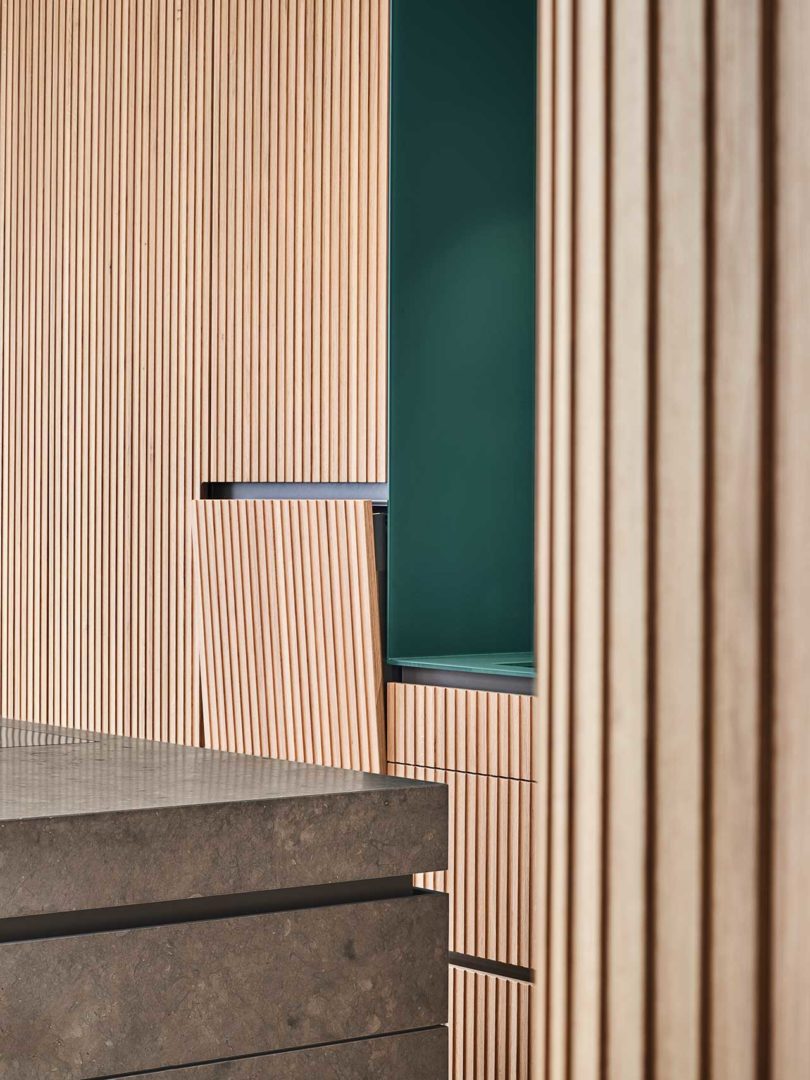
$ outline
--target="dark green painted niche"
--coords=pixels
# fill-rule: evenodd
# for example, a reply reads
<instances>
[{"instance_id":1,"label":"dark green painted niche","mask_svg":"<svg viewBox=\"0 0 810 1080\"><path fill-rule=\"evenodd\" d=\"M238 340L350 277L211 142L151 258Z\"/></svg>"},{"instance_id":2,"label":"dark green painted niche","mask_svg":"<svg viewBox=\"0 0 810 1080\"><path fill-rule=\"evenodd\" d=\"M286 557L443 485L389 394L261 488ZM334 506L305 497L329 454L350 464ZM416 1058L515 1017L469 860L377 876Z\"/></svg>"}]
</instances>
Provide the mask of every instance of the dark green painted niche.
<instances>
[{"instance_id":1,"label":"dark green painted niche","mask_svg":"<svg viewBox=\"0 0 810 1080\"><path fill-rule=\"evenodd\" d=\"M532 672L533 607L535 243L535 0L392 0L390 250L390 478L388 578L388 656L393 663L515 674Z\"/></svg>"}]
</instances>

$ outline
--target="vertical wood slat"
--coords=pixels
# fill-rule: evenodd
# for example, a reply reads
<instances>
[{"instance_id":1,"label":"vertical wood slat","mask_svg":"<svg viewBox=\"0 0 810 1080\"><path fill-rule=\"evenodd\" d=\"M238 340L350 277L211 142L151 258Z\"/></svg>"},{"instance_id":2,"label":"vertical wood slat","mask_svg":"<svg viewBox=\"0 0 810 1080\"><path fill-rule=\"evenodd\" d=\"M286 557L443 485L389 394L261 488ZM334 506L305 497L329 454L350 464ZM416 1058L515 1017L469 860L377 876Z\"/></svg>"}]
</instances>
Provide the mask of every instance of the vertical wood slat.
<instances>
[{"instance_id":1,"label":"vertical wood slat","mask_svg":"<svg viewBox=\"0 0 810 1080\"><path fill-rule=\"evenodd\" d=\"M602 962L603 740L605 551L603 536L605 513L605 295L606 243L605 198L606 169L605 48L607 8L605 0L578 0L574 40L576 83L574 98L573 265L573 335L572 374L573 416L572 577L571 698L571 849L570 1010L575 1022L569 1021L570 1080L585 1080L598 1074L601 1049L601 994Z\"/></svg>"},{"instance_id":2,"label":"vertical wood slat","mask_svg":"<svg viewBox=\"0 0 810 1080\"><path fill-rule=\"evenodd\" d=\"M701 897L703 864L702 824L703 678L703 575L705 418L704 414L705 222L704 96L706 91L705 16L703 0L687 0L679 5L661 5L658 12L657 227L655 418L655 784L656 813L654 881L654 1060L659 1073L697 1080L700 1070Z\"/></svg>"},{"instance_id":3,"label":"vertical wood slat","mask_svg":"<svg viewBox=\"0 0 810 1080\"><path fill-rule=\"evenodd\" d=\"M382 677L371 504L353 501L309 500L223 501L193 501L191 511L197 587L197 636L201 674L205 746L375 772L383 772Z\"/></svg>"},{"instance_id":4,"label":"vertical wood slat","mask_svg":"<svg viewBox=\"0 0 810 1080\"><path fill-rule=\"evenodd\" d=\"M534 1019L539 1076L797 1077L810 1069L807 1011L808 870L807 633L807 370L808 92L804 69L810 22L804 6L707 2L643 5L630 0L601 4L540 4L539 253L538 685L540 725L548 723L552 786L537 815L548 818L548 852L536 841L536 860L547 859L542 908L548 915L549 947L535 952L539 987L549 993ZM599 490L596 447L600 437L598 371L579 382L590 352L605 363L605 491ZM601 79L606 90L603 145L591 111ZM599 544L604 543L605 611L599 615ZM604 618L605 653L590 638ZM607 324L597 325L604 283ZM595 716L580 713L583 690ZM583 873L583 835L590 857Z\"/></svg>"},{"instance_id":5,"label":"vertical wood slat","mask_svg":"<svg viewBox=\"0 0 810 1080\"><path fill-rule=\"evenodd\" d=\"M189 741L199 737L192 647L191 551L185 507L222 458L239 463L248 479L348 479L348 461L356 461L353 478L376 480L385 476L388 4L280 4L275 0L119 4L77 0L60 6L4 0L2 11L2 368L2 549L1 709L11 715Z\"/></svg>"},{"instance_id":6,"label":"vertical wood slat","mask_svg":"<svg viewBox=\"0 0 810 1080\"><path fill-rule=\"evenodd\" d=\"M806 64L810 35L810 19L806 5L797 0L785 0L778 7L778 22L762 36L774 48L765 75L775 83L767 92L776 98L775 125L769 129L775 172L768 175L767 204L775 215L775 265L766 262L765 271L775 277L776 297L769 296L776 318L763 361L775 367L774 443L775 511L773 530L773 726L773 829L772 994L769 1017L773 1027L771 1061L774 1080L804 1075L810 1071L810 1027L807 1008L810 997L810 910L806 901L810 884L810 728L807 721L810 696L810 635L807 631L810 606L810 501L807 482L810 459L807 420L810 397L810 325L807 302L810 285L810 217L806 200L810 175L810 134L807 119L810 102ZM774 12L766 8L765 19L776 20Z\"/></svg>"},{"instance_id":7,"label":"vertical wood slat","mask_svg":"<svg viewBox=\"0 0 810 1080\"><path fill-rule=\"evenodd\" d=\"M540 597L536 609L548 604L550 627L548 636L549 656L538 661L541 672L547 663L546 696L541 699L541 709L546 709L549 740L548 841L548 934L545 964L547 1023L543 1062L549 1080L566 1080L568 1074L569 930L569 803L570 759L571 531L572 522L571 481L572 374L570 364L573 336L572 256L573 242L573 134L574 14L571 4L555 3L549 46L552 54L546 58L554 73L553 116L547 118L554 134L549 178L554 194L550 226L554 240L550 269L553 292L549 317L550 342L548 352L540 355L549 372L538 380L549 387L551 430L553 434L549 486L550 579L547 598ZM536 828L544 828L541 816Z\"/></svg>"},{"instance_id":8,"label":"vertical wood slat","mask_svg":"<svg viewBox=\"0 0 810 1080\"><path fill-rule=\"evenodd\" d=\"M760 163L762 131L760 74L761 20L759 7L718 0L714 5L714 98L713 185L714 259L708 297L713 307L712 437L712 615L710 651L711 677L711 806L703 809L711 815L711 969L707 975L711 1009L710 1059L705 1066L714 1077L754 1078L758 1073L758 949L760 714L762 687L758 598L761 586L760 505L750 494L762 490L761 365L762 317L762 201Z\"/></svg>"},{"instance_id":9,"label":"vertical wood slat","mask_svg":"<svg viewBox=\"0 0 810 1080\"><path fill-rule=\"evenodd\" d=\"M206 255L210 162L200 135L210 101L211 33L206 4L126 5L79 0L57 5L4 0L0 25L2 261L0 374L2 583L0 713L21 718L191 742L198 741L197 694L191 647L190 564L186 521L188 500L199 491L206 445L200 402L207 399L208 355Z\"/></svg>"},{"instance_id":10,"label":"vertical wood slat","mask_svg":"<svg viewBox=\"0 0 810 1080\"><path fill-rule=\"evenodd\" d=\"M388 0L341 0L328 4L299 0L283 5L269 0L243 5L231 0L215 0L221 31L216 77L221 90L213 135L214 182L213 211L218 221L212 301L216 323L212 337L210 455L207 479L218 481L384 481L386 474L387 310Z\"/></svg>"},{"instance_id":11,"label":"vertical wood slat","mask_svg":"<svg viewBox=\"0 0 810 1080\"><path fill-rule=\"evenodd\" d=\"M647 437L648 253L646 229L650 211L649 170L649 105L648 6L644 0L618 0L613 6L610 33L609 101L612 112L608 128L609 220L608 398L610 406L607 437L608 582L606 694L608 819L606 823L605 1025L607 1030L606 1063L608 1077L640 1080L645 1074L646 815L647 811L646 758L648 722L647 683L647 597L648 475Z\"/></svg>"},{"instance_id":12,"label":"vertical wood slat","mask_svg":"<svg viewBox=\"0 0 810 1080\"><path fill-rule=\"evenodd\" d=\"M528 1080L533 1074L531 1070L529 1017L532 1005L531 999L536 990L530 984L499 976L450 965L449 1026L450 1059L449 1076L454 1080Z\"/></svg>"}]
</instances>

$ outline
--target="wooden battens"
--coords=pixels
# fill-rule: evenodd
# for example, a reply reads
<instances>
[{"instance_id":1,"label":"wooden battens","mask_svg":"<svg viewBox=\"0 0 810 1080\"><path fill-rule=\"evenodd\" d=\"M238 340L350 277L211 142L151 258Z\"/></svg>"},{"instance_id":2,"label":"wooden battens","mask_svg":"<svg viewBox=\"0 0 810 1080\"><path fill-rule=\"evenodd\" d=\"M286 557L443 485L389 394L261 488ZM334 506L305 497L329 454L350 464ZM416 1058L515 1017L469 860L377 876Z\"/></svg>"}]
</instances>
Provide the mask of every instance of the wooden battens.
<instances>
[{"instance_id":1,"label":"wooden battens","mask_svg":"<svg viewBox=\"0 0 810 1080\"><path fill-rule=\"evenodd\" d=\"M193 673L191 555L186 526L188 501L200 489L207 451L211 147L204 134L211 103L213 28L209 3L105 3L100 0L2 0L0 7L0 524L0 715L192 743L198 739L198 696Z\"/></svg>"},{"instance_id":2,"label":"wooden battens","mask_svg":"<svg viewBox=\"0 0 810 1080\"><path fill-rule=\"evenodd\" d=\"M534 988L528 983L500 976L450 965L450 1062L449 1077L453 1080L527 1080L537 1074L531 1070L529 1019Z\"/></svg>"},{"instance_id":3,"label":"wooden battens","mask_svg":"<svg viewBox=\"0 0 810 1080\"><path fill-rule=\"evenodd\" d=\"M481 774L517 780L534 780L532 742L537 722L537 702L531 696L479 691L468 691L430 686L391 683L388 687L388 762L393 763L422 765L433 768Z\"/></svg>"},{"instance_id":4,"label":"wooden battens","mask_svg":"<svg viewBox=\"0 0 810 1080\"><path fill-rule=\"evenodd\" d=\"M810 1074L808 995L810 782L807 725L810 504L808 497L808 345L810 128L806 67L810 22L800 0L771 5L702 0L648 4L634 0L550 0L539 5L539 290L538 647L539 725L549 766L549 789L537 806L535 876L548 942L536 937L535 1074L544 1080L788 1078Z\"/></svg>"},{"instance_id":5,"label":"wooden battens","mask_svg":"<svg viewBox=\"0 0 810 1080\"><path fill-rule=\"evenodd\" d=\"M192 503L192 530L197 572L198 644L206 746L298 761L383 772L382 670L371 504L357 501L229 501L205 500Z\"/></svg>"},{"instance_id":6,"label":"wooden battens","mask_svg":"<svg viewBox=\"0 0 810 1080\"><path fill-rule=\"evenodd\" d=\"M450 951L527 969L532 964L532 823L537 792L544 789L533 770L532 741L538 737L537 702L525 695L389 683L388 694L388 771L396 775L445 783L449 787L450 825L449 871L424 875L418 881L425 887L450 893Z\"/></svg>"},{"instance_id":7,"label":"wooden battens","mask_svg":"<svg viewBox=\"0 0 810 1080\"><path fill-rule=\"evenodd\" d=\"M448 871L415 876L419 887L448 892L450 896L450 951L529 969L531 959L531 825L535 784L487 776L397 764L388 766L392 775L448 784L450 821L449 828L450 846Z\"/></svg>"},{"instance_id":8,"label":"wooden battens","mask_svg":"<svg viewBox=\"0 0 810 1080\"><path fill-rule=\"evenodd\" d=\"M387 309L388 0L215 0L212 7L216 27L213 153L214 216L212 297L211 458L209 479L219 481L383 481L386 475Z\"/></svg>"},{"instance_id":9,"label":"wooden battens","mask_svg":"<svg viewBox=\"0 0 810 1080\"><path fill-rule=\"evenodd\" d=\"M766 172L765 204L773 215L774 233L765 252L763 276L766 290L765 309L774 319L766 324L763 378L774 380L771 422L776 434L764 433L775 480L772 507L764 496L766 521L772 515L773 564L769 611L773 619L771 732L765 750L773 753L772 786L772 981L768 1015L772 1027L772 1075L777 1080L810 1074L810 1027L807 1006L810 995L810 811L810 635L807 630L810 608L810 519L808 411L810 407L810 311L806 302L810 286L810 218L807 193L810 171L809 86L806 61L810 46L810 18L803 0L781 0L777 16L770 4L764 7L763 37L774 50L767 73L766 102L776 103L777 116L765 118L769 149L777 155L772 169Z\"/></svg>"}]
</instances>

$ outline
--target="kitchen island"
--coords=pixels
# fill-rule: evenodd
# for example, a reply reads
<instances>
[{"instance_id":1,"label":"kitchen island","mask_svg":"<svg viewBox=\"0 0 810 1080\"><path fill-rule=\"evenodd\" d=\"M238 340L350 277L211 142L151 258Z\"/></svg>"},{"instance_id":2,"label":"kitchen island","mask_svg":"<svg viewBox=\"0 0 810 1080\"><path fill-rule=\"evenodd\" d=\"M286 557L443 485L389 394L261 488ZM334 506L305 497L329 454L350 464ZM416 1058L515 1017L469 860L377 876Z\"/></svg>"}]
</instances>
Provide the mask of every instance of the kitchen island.
<instances>
[{"instance_id":1,"label":"kitchen island","mask_svg":"<svg viewBox=\"0 0 810 1080\"><path fill-rule=\"evenodd\" d=\"M411 875L447 866L447 792L441 785L17 722L0 721L0 1078L92 1080L169 1070L160 1074L185 1080L363 1077L372 1080L423 1080L447 1074L447 896L413 889Z\"/></svg>"}]
</instances>

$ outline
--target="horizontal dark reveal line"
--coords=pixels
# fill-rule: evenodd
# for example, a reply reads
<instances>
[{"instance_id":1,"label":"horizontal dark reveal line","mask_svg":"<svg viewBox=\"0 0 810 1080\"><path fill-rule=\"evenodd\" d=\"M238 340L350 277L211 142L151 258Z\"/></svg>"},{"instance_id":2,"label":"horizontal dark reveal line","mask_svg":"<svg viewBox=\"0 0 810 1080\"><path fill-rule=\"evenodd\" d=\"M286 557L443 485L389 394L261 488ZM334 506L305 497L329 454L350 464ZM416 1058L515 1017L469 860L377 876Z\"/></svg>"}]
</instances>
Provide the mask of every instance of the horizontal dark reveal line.
<instances>
[{"instance_id":1,"label":"horizontal dark reveal line","mask_svg":"<svg viewBox=\"0 0 810 1080\"><path fill-rule=\"evenodd\" d=\"M0 944L57 937L143 928L206 920L255 915L406 897L414 895L411 876L395 876L355 881L208 897L196 897L126 906L12 917L0 920Z\"/></svg>"},{"instance_id":2,"label":"horizontal dark reveal line","mask_svg":"<svg viewBox=\"0 0 810 1080\"><path fill-rule=\"evenodd\" d=\"M518 783L536 784L538 782L528 777L512 776L494 772L482 772L478 770L459 768L453 768L446 766L432 765L388 759L387 764L391 766L399 766L416 770L421 770L434 772L451 773L462 776L472 776L495 780L512 781ZM402 777L407 780L411 777Z\"/></svg>"},{"instance_id":3,"label":"horizontal dark reveal line","mask_svg":"<svg viewBox=\"0 0 810 1080\"><path fill-rule=\"evenodd\" d=\"M455 966L465 968L483 973L504 977L530 983L534 982L534 969L503 963L469 955L450 952L448 956L449 962Z\"/></svg>"},{"instance_id":4,"label":"horizontal dark reveal line","mask_svg":"<svg viewBox=\"0 0 810 1080\"><path fill-rule=\"evenodd\" d=\"M267 482L226 482L210 481L202 484L202 497L206 499L287 499L304 500L311 499L362 500L380 504L388 504L388 484L364 482L299 482L289 481Z\"/></svg>"},{"instance_id":5,"label":"horizontal dark reveal line","mask_svg":"<svg viewBox=\"0 0 810 1080\"><path fill-rule=\"evenodd\" d=\"M404 1030L372 1034L365 1036L322 1043L310 1044L225 1058L221 1058L171 1065L143 1071L111 1074L89 1078L89 1080L124 1080L128 1077L164 1074L173 1071L201 1068L213 1065L255 1060L288 1054L292 1054L336 1046L343 1046L440 1030L445 1027L431 1026Z\"/></svg>"}]
</instances>

